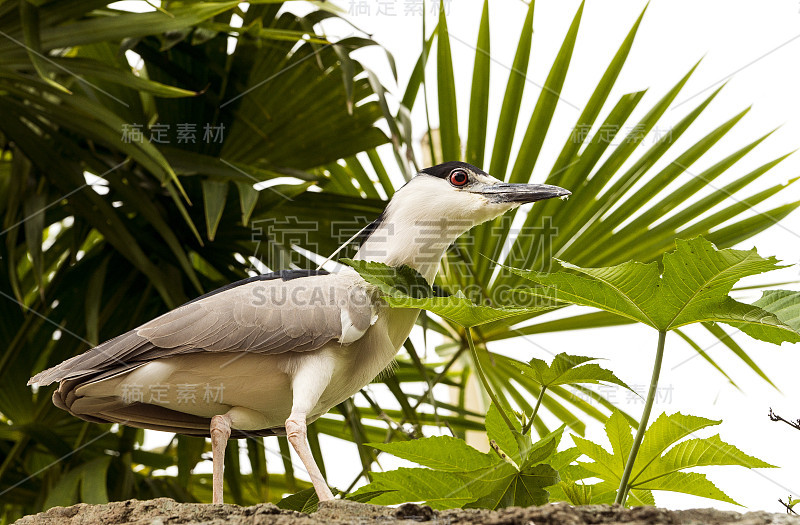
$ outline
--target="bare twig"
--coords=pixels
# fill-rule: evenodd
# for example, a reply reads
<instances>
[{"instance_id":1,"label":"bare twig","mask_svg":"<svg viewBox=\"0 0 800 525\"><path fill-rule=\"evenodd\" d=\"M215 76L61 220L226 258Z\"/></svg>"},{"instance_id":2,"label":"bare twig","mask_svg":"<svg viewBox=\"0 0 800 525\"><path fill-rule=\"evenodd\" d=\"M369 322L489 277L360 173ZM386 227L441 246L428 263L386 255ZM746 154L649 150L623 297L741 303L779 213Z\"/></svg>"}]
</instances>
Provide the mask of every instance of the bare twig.
<instances>
[{"instance_id":1,"label":"bare twig","mask_svg":"<svg viewBox=\"0 0 800 525\"><path fill-rule=\"evenodd\" d=\"M769 417L771 421L780 421L785 423L791 426L796 429L800 430L800 419L793 421L789 421L774 413L770 407L769 413Z\"/></svg>"}]
</instances>

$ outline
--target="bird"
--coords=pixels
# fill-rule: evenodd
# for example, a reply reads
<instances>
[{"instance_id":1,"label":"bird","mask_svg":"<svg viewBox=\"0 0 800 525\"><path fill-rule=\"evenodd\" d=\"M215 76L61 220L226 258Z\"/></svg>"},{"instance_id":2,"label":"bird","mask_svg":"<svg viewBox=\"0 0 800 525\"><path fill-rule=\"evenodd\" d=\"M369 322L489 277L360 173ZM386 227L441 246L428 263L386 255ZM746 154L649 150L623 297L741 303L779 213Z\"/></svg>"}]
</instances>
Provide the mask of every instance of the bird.
<instances>
[{"instance_id":1,"label":"bird","mask_svg":"<svg viewBox=\"0 0 800 525\"><path fill-rule=\"evenodd\" d=\"M352 396L391 365L416 322L420 310L389 308L374 288L349 266L334 272L292 269L257 275L209 292L144 324L35 375L28 382L40 387L59 382L51 398L56 406L89 422L112 423L210 438L212 447L212 503L223 503L224 453L228 439L255 436L285 435L305 467L320 502L335 498L313 457L307 441L307 425ZM570 195L570 191L553 185L506 183L465 162L450 161L420 170L392 196L381 215L364 229L355 260L374 261L393 266L409 265L433 285L442 256L451 244L469 229L526 203Z\"/></svg>"}]
</instances>

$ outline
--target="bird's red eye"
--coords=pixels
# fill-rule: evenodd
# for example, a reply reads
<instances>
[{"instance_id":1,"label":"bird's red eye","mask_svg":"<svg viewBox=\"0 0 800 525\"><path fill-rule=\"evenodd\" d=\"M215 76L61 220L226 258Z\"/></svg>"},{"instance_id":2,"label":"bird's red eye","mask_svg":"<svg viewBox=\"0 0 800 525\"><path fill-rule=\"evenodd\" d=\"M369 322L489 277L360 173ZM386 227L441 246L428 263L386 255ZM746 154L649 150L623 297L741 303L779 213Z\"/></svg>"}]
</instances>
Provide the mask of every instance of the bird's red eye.
<instances>
[{"instance_id":1,"label":"bird's red eye","mask_svg":"<svg viewBox=\"0 0 800 525\"><path fill-rule=\"evenodd\" d=\"M468 181L468 176L466 172L462 169L456 169L451 172L449 179L450 183L455 186L464 186Z\"/></svg>"}]
</instances>

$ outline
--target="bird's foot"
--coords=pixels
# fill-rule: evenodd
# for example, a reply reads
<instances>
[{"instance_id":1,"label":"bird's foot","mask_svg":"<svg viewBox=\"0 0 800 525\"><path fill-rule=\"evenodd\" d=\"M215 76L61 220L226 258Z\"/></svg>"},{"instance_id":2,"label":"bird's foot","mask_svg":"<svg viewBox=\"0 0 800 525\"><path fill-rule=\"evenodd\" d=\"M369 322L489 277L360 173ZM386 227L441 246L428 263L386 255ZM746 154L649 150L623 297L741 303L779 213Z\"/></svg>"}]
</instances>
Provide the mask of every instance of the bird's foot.
<instances>
[{"instance_id":1,"label":"bird's foot","mask_svg":"<svg viewBox=\"0 0 800 525\"><path fill-rule=\"evenodd\" d=\"M294 448L304 465L310 477L320 502L335 499L315 461L307 443L307 430L306 421L304 416L290 416L285 425L288 440Z\"/></svg>"}]
</instances>

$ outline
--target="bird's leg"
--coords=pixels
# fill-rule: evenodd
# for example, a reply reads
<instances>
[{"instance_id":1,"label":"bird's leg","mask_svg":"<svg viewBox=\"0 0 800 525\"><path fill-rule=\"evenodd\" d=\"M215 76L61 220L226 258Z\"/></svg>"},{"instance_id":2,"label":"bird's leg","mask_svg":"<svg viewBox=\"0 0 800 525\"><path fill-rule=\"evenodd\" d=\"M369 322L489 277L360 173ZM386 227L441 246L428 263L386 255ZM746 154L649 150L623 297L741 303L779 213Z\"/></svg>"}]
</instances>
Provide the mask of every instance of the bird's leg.
<instances>
[{"instance_id":1,"label":"bird's leg","mask_svg":"<svg viewBox=\"0 0 800 525\"><path fill-rule=\"evenodd\" d=\"M292 379L292 407L289 417L285 423L287 438L300 458L311 480L320 501L333 500L333 495L313 457L307 442L307 430L306 419L308 414L312 412L330 381L336 364L329 353L320 352L313 355L306 355L297 361L297 366Z\"/></svg>"},{"instance_id":2,"label":"bird's leg","mask_svg":"<svg viewBox=\"0 0 800 525\"><path fill-rule=\"evenodd\" d=\"M213 493L212 500L213 504L223 503L223 480L224 458L227 442L231 434L231 417L227 414L213 416L211 420L210 431L212 446L212 459L213 463L212 486Z\"/></svg>"},{"instance_id":3,"label":"bird's leg","mask_svg":"<svg viewBox=\"0 0 800 525\"><path fill-rule=\"evenodd\" d=\"M306 418L305 414L300 414L293 411L285 425L288 440L292 445L306 469L320 501L333 500L333 495L313 457L307 442L307 431Z\"/></svg>"}]
</instances>

